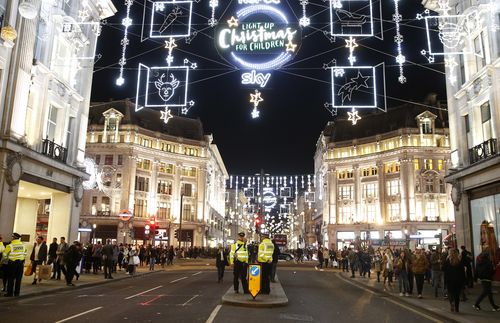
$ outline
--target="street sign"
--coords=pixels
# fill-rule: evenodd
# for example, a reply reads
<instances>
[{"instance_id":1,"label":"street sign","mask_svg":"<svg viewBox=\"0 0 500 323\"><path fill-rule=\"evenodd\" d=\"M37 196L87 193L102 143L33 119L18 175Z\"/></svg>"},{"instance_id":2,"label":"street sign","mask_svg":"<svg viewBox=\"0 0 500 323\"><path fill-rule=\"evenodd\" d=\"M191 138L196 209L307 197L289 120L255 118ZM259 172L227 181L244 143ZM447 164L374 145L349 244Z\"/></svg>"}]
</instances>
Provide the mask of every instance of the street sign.
<instances>
[{"instance_id":1,"label":"street sign","mask_svg":"<svg viewBox=\"0 0 500 323\"><path fill-rule=\"evenodd\" d=\"M282 246L286 246L287 244L287 235L283 234L275 234L273 237L277 245Z\"/></svg>"},{"instance_id":2,"label":"street sign","mask_svg":"<svg viewBox=\"0 0 500 323\"><path fill-rule=\"evenodd\" d=\"M249 267L249 291L253 298L254 300L259 293L261 288L261 265L257 264L250 264Z\"/></svg>"}]
</instances>

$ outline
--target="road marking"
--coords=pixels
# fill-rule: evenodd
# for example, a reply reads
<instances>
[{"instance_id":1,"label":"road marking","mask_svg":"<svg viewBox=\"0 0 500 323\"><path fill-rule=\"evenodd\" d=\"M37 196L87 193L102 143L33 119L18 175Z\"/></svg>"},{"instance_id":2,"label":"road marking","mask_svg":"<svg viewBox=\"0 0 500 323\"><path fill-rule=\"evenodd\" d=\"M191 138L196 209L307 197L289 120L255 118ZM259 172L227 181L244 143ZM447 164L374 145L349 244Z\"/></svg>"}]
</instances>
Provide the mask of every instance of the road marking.
<instances>
[{"instance_id":1,"label":"road marking","mask_svg":"<svg viewBox=\"0 0 500 323\"><path fill-rule=\"evenodd\" d=\"M98 307L93 309L77 314L72 316L59 321L54 322L56 323L60 323L65 322L70 320L84 315L101 309L104 307Z\"/></svg>"},{"instance_id":2,"label":"road marking","mask_svg":"<svg viewBox=\"0 0 500 323\"><path fill-rule=\"evenodd\" d=\"M191 301L197 297L201 295L194 295L194 296L184 303L183 302L182 306L185 306Z\"/></svg>"},{"instance_id":3,"label":"road marking","mask_svg":"<svg viewBox=\"0 0 500 323\"><path fill-rule=\"evenodd\" d=\"M207 320L206 323L212 323L217 315L219 311L222 306L222 305L218 304L220 305L217 305Z\"/></svg>"},{"instance_id":4,"label":"road marking","mask_svg":"<svg viewBox=\"0 0 500 323\"><path fill-rule=\"evenodd\" d=\"M142 303L139 303L144 306L146 305L150 305L153 302L159 299L164 296L166 295L157 295L157 296L150 300L146 302Z\"/></svg>"},{"instance_id":5,"label":"road marking","mask_svg":"<svg viewBox=\"0 0 500 323\"><path fill-rule=\"evenodd\" d=\"M77 298L81 298L94 297L102 297L106 296L104 294L94 295L89 295L83 294L85 295L78 295Z\"/></svg>"},{"instance_id":6,"label":"road marking","mask_svg":"<svg viewBox=\"0 0 500 323\"><path fill-rule=\"evenodd\" d=\"M124 299L126 300L131 299L144 294L146 293L157 289L163 287L162 285L156 287L145 291L128 297Z\"/></svg>"},{"instance_id":7,"label":"road marking","mask_svg":"<svg viewBox=\"0 0 500 323\"><path fill-rule=\"evenodd\" d=\"M191 275L194 276L201 274L202 272L201 271L193 274Z\"/></svg>"},{"instance_id":8,"label":"road marking","mask_svg":"<svg viewBox=\"0 0 500 323\"><path fill-rule=\"evenodd\" d=\"M387 297L384 298L384 299L394 304L404 308L427 319L436 323L444 323L444 321L434 318L426 314L419 312L419 311L412 308L401 303L391 299ZM338 277L342 280L358 288L366 291L372 294L376 295L380 295L380 293L375 292L369 289L354 283L341 276L340 274L337 274L337 278Z\"/></svg>"},{"instance_id":9,"label":"road marking","mask_svg":"<svg viewBox=\"0 0 500 323\"><path fill-rule=\"evenodd\" d=\"M178 279L177 279L170 282L170 283L174 283L188 278L189 277L183 277Z\"/></svg>"}]
</instances>

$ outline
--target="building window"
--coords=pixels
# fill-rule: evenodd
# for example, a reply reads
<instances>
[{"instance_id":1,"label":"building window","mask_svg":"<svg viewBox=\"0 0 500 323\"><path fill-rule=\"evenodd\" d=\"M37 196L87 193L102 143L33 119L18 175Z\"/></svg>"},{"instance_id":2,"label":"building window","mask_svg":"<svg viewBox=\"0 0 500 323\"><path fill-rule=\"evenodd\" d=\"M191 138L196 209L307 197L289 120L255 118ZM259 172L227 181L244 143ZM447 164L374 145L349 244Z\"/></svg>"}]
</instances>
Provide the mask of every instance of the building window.
<instances>
[{"instance_id":1,"label":"building window","mask_svg":"<svg viewBox=\"0 0 500 323\"><path fill-rule=\"evenodd\" d=\"M339 207L339 214L338 223L341 224L350 224L352 221L352 216L351 207L349 206L345 206L343 207Z\"/></svg>"},{"instance_id":2,"label":"building window","mask_svg":"<svg viewBox=\"0 0 500 323\"><path fill-rule=\"evenodd\" d=\"M433 168L433 160L431 159L424 159L424 164L425 170L432 170Z\"/></svg>"},{"instance_id":3,"label":"building window","mask_svg":"<svg viewBox=\"0 0 500 323\"><path fill-rule=\"evenodd\" d=\"M182 176L192 177L196 177L197 169L194 167L185 167L183 168L182 169Z\"/></svg>"},{"instance_id":4,"label":"building window","mask_svg":"<svg viewBox=\"0 0 500 323\"><path fill-rule=\"evenodd\" d=\"M110 117L107 121L107 126L106 130L109 131L116 131L118 124L118 119L115 117Z\"/></svg>"},{"instance_id":5,"label":"building window","mask_svg":"<svg viewBox=\"0 0 500 323\"><path fill-rule=\"evenodd\" d=\"M146 217L147 213L147 200L140 199L136 199L135 201L134 208L134 216L137 217L141 218Z\"/></svg>"},{"instance_id":6,"label":"building window","mask_svg":"<svg viewBox=\"0 0 500 323\"><path fill-rule=\"evenodd\" d=\"M137 176L135 178L135 189L136 191L149 192L149 178Z\"/></svg>"},{"instance_id":7,"label":"building window","mask_svg":"<svg viewBox=\"0 0 500 323\"><path fill-rule=\"evenodd\" d=\"M400 192L400 182L398 178L397 180L393 180L387 181L386 186L387 184L387 192L388 196L395 196L399 194Z\"/></svg>"},{"instance_id":8,"label":"building window","mask_svg":"<svg viewBox=\"0 0 500 323\"><path fill-rule=\"evenodd\" d=\"M361 171L361 176L372 176L377 175L378 171L376 167L370 167L366 168L363 168Z\"/></svg>"},{"instance_id":9,"label":"building window","mask_svg":"<svg viewBox=\"0 0 500 323\"><path fill-rule=\"evenodd\" d=\"M146 159L142 159L137 161L137 168L145 170L151 170L151 160Z\"/></svg>"},{"instance_id":10,"label":"building window","mask_svg":"<svg viewBox=\"0 0 500 323\"><path fill-rule=\"evenodd\" d=\"M46 133L46 137L50 140L54 140L56 135L57 121L58 110L54 105L50 105L49 110L47 122Z\"/></svg>"},{"instance_id":11,"label":"building window","mask_svg":"<svg viewBox=\"0 0 500 323\"><path fill-rule=\"evenodd\" d=\"M117 173L116 176L116 188L120 188L121 186L122 179L122 175L121 173Z\"/></svg>"},{"instance_id":12,"label":"building window","mask_svg":"<svg viewBox=\"0 0 500 323\"><path fill-rule=\"evenodd\" d=\"M174 167L176 167L172 164L170 164L160 163L159 168L159 172L169 174L174 174Z\"/></svg>"},{"instance_id":13,"label":"building window","mask_svg":"<svg viewBox=\"0 0 500 323\"><path fill-rule=\"evenodd\" d=\"M367 206L367 222L370 223L375 223L376 219L377 211L377 206L374 204L370 204L368 205ZM374 238L373 236L372 238Z\"/></svg>"},{"instance_id":14,"label":"building window","mask_svg":"<svg viewBox=\"0 0 500 323\"><path fill-rule=\"evenodd\" d=\"M425 213L426 215L427 221L438 221L438 213L436 207L436 202L434 201L427 201L425 204L425 209L426 207Z\"/></svg>"},{"instance_id":15,"label":"building window","mask_svg":"<svg viewBox=\"0 0 500 323\"><path fill-rule=\"evenodd\" d=\"M392 222L397 222L401 221L400 210L400 204L398 203L391 203L386 207L388 207L388 211L389 221Z\"/></svg>"},{"instance_id":16,"label":"building window","mask_svg":"<svg viewBox=\"0 0 500 323\"><path fill-rule=\"evenodd\" d=\"M466 77L465 66L464 59L464 55L458 55L459 59L459 63L460 77L460 81L461 81L460 85L462 85L466 82L467 78Z\"/></svg>"},{"instance_id":17,"label":"building window","mask_svg":"<svg viewBox=\"0 0 500 323\"><path fill-rule=\"evenodd\" d=\"M70 147L73 131L74 131L75 117L69 117L68 120L68 124L66 134L66 147L68 148Z\"/></svg>"},{"instance_id":18,"label":"building window","mask_svg":"<svg viewBox=\"0 0 500 323\"><path fill-rule=\"evenodd\" d=\"M474 40L474 54L476 61L476 71L478 71L482 69L485 65L486 64L484 47L483 46L483 32L481 32Z\"/></svg>"},{"instance_id":19,"label":"building window","mask_svg":"<svg viewBox=\"0 0 500 323\"><path fill-rule=\"evenodd\" d=\"M371 183L367 184L364 184L363 187L363 198L365 199L369 199L377 197L377 193L378 185L375 183Z\"/></svg>"},{"instance_id":20,"label":"building window","mask_svg":"<svg viewBox=\"0 0 500 323\"><path fill-rule=\"evenodd\" d=\"M181 189L181 193L185 196L189 197L193 196L193 185L189 183L182 183Z\"/></svg>"},{"instance_id":21,"label":"building window","mask_svg":"<svg viewBox=\"0 0 500 323\"><path fill-rule=\"evenodd\" d=\"M117 165L123 165L123 155L118 155L117 158Z\"/></svg>"},{"instance_id":22,"label":"building window","mask_svg":"<svg viewBox=\"0 0 500 323\"><path fill-rule=\"evenodd\" d=\"M446 185L443 179L440 179L439 181L439 185L440 193L445 194L446 192Z\"/></svg>"},{"instance_id":23,"label":"building window","mask_svg":"<svg viewBox=\"0 0 500 323\"><path fill-rule=\"evenodd\" d=\"M434 179L433 177L429 177L425 179L425 193L434 193Z\"/></svg>"},{"instance_id":24,"label":"building window","mask_svg":"<svg viewBox=\"0 0 500 323\"><path fill-rule=\"evenodd\" d=\"M105 159L104 164L107 165L113 165L114 160L114 156L112 155L105 155Z\"/></svg>"},{"instance_id":25,"label":"building window","mask_svg":"<svg viewBox=\"0 0 500 323\"><path fill-rule=\"evenodd\" d=\"M191 204L185 203L183 206L183 215L182 213L183 221L195 222L194 221L195 216L194 208Z\"/></svg>"},{"instance_id":26,"label":"building window","mask_svg":"<svg viewBox=\"0 0 500 323\"><path fill-rule=\"evenodd\" d=\"M96 155L95 158L95 162L98 166L100 163L101 159L101 155Z\"/></svg>"},{"instance_id":27,"label":"building window","mask_svg":"<svg viewBox=\"0 0 500 323\"><path fill-rule=\"evenodd\" d=\"M473 146L473 140L470 123L470 119L469 115L465 115L464 118L464 122L466 134L467 144L468 148L474 147Z\"/></svg>"},{"instance_id":28,"label":"building window","mask_svg":"<svg viewBox=\"0 0 500 323\"><path fill-rule=\"evenodd\" d=\"M97 216L97 196L92 196L92 197L91 214L95 216L96 214Z\"/></svg>"},{"instance_id":29,"label":"building window","mask_svg":"<svg viewBox=\"0 0 500 323\"><path fill-rule=\"evenodd\" d=\"M389 174L392 173L398 173L400 170L400 164L397 162L392 162L394 163L389 163L385 164L385 173Z\"/></svg>"},{"instance_id":30,"label":"building window","mask_svg":"<svg viewBox=\"0 0 500 323\"><path fill-rule=\"evenodd\" d=\"M106 213L110 212L110 198L107 196L103 196L101 199L101 211Z\"/></svg>"},{"instance_id":31,"label":"building window","mask_svg":"<svg viewBox=\"0 0 500 323\"><path fill-rule=\"evenodd\" d=\"M190 148L186 147L185 150L185 154L191 156L198 156L198 149L192 148Z\"/></svg>"},{"instance_id":32,"label":"building window","mask_svg":"<svg viewBox=\"0 0 500 323\"><path fill-rule=\"evenodd\" d=\"M157 193L160 194L166 194L171 195L172 193L172 183L169 181L165 181L161 180L158 182Z\"/></svg>"},{"instance_id":33,"label":"building window","mask_svg":"<svg viewBox=\"0 0 500 323\"><path fill-rule=\"evenodd\" d=\"M414 169L416 170L420 170L420 168L419 159L414 159Z\"/></svg>"},{"instance_id":34,"label":"building window","mask_svg":"<svg viewBox=\"0 0 500 323\"><path fill-rule=\"evenodd\" d=\"M158 210L157 215L159 219L166 219L170 218L170 214L171 210L170 203L164 202L159 202L158 205Z\"/></svg>"},{"instance_id":35,"label":"building window","mask_svg":"<svg viewBox=\"0 0 500 323\"><path fill-rule=\"evenodd\" d=\"M339 171L337 175L338 177L338 179L348 179L353 178L353 171L351 170L341 170L343 171Z\"/></svg>"},{"instance_id":36,"label":"building window","mask_svg":"<svg viewBox=\"0 0 500 323\"><path fill-rule=\"evenodd\" d=\"M483 141L486 141L492 138L492 137L491 114L489 102L485 102L485 103L481 105L480 110L481 108L481 117L482 127Z\"/></svg>"},{"instance_id":37,"label":"building window","mask_svg":"<svg viewBox=\"0 0 500 323\"><path fill-rule=\"evenodd\" d=\"M421 193L421 187L420 178L416 178L415 189L415 193Z\"/></svg>"},{"instance_id":38,"label":"building window","mask_svg":"<svg viewBox=\"0 0 500 323\"><path fill-rule=\"evenodd\" d=\"M353 186L351 185L347 185L343 186L339 186L338 191L339 189L338 195L339 193L339 199L342 200L352 200L353 198Z\"/></svg>"},{"instance_id":39,"label":"building window","mask_svg":"<svg viewBox=\"0 0 500 323\"><path fill-rule=\"evenodd\" d=\"M161 150L163 151L170 152L174 152L174 147L173 145L168 143L162 142L160 146Z\"/></svg>"},{"instance_id":40,"label":"building window","mask_svg":"<svg viewBox=\"0 0 500 323\"><path fill-rule=\"evenodd\" d=\"M426 118L421 121L421 133L424 134L432 134L433 132L432 126L432 122L430 119Z\"/></svg>"}]
</instances>

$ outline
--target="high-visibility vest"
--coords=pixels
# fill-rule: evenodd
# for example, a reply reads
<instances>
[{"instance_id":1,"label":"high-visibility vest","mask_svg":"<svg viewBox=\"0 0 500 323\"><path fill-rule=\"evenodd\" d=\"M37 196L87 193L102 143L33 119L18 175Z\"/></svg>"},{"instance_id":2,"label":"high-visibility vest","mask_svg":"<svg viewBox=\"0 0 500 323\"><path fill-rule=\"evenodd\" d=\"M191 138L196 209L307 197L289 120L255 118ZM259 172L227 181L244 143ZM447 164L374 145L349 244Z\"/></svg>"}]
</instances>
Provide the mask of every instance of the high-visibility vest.
<instances>
[{"instance_id":1,"label":"high-visibility vest","mask_svg":"<svg viewBox=\"0 0 500 323\"><path fill-rule=\"evenodd\" d=\"M16 239L11 241L11 243L7 246L3 252L3 257L7 257L11 261L15 261L19 260L24 261L26 257L27 251L27 249L25 245L18 239Z\"/></svg>"},{"instance_id":2,"label":"high-visibility vest","mask_svg":"<svg viewBox=\"0 0 500 323\"><path fill-rule=\"evenodd\" d=\"M4 249L5 251L5 246L4 246L3 242L0 242L0 253L4 254L3 253Z\"/></svg>"},{"instance_id":3,"label":"high-visibility vest","mask_svg":"<svg viewBox=\"0 0 500 323\"><path fill-rule=\"evenodd\" d=\"M265 263L271 263L273 259L274 246L272 242L267 238L265 238L259 245L258 258L258 262Z\"/></svg>"},{"instance_id":4,"label":"high-visibility vest","mask_svg":"<svg viewBox=\"0 0 500 323\"><path fill-rule=\"evenodd\" d=\"M239 240L231 246L230 257L230 264L234 264L234 261L237 260L244 263L248 263L248 252L247 247L245 242Z\"/></svg>"}]
</instances>

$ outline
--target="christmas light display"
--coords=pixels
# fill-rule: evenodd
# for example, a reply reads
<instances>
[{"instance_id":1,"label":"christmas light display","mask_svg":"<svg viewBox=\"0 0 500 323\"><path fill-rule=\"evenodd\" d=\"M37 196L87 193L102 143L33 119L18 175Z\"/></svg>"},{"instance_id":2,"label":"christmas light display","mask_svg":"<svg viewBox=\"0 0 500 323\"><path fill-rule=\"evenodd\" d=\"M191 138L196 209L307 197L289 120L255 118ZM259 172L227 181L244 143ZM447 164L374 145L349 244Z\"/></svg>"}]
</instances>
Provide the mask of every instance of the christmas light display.
<instances>
[{"instance_id":1,"label":"christmas light display","mask_svg":"<svg viewBox=\"0 0 500 323\"><path fill-rule=\"evenodd\" d=\"M192 1L160 1L154 2L152 7L149 36L151 38L180 38L189 37L191 33L192 5Z\"/></svg>"},{"instance_id":2,"label":"christmas light display","mask_svg":"<svg viewBox=\"0 0 500 323\"><path fill-rule=\"evenodd\" d=\"M369 36L374 36L374 21L372 0L330 0L330 34L335 37L346 37Z\"/></svg>"},{"instance_id":3,"label":"christmas light display","mask_svg":"<svg viewBox=\"0 0 500 323\"><path fill-rule=\"evenodd\" d=\"M121 58L119 62L120 67L119 76L116 80L116 85L120 86L124 84L125 81L123 77L124 69L125 64L126 66L126 51L127 47L130 43L130 40L128 38L128 29L132 24L132 20L130 17L131 6L133 5L133 0L125 0L126 10L126 18L122 19L122 24L125 28L124 29L124 36L121 42L122 50L122 54Z\"/></svg>"},{"instance_id":4,"label":"christmas light display","mask_svg":"<svg viewBox=\"0 0 500 323\"><path fill-rule=\"evenodd\" d=\"M254 119L259 117L260 116L260 112L258 109L259 104L264 101L262 97L261 98L261 93L257 90L256 89L254 94L250 94L250 103L253 103L253 109L251 114Z\"/></svg>"},{"instance_id":5,"label":"christmas light display","mask_svg":"<svg viewBox=\"0 0 500 323\"><path fill-rule=\"evenodd\" d=\"M306 8L309 3L309 1L307 0L300 0L300 3L302 7L302 16L299 20L299 25L303 27L306 27L310 25L310 18L307 17Z\"/></svg>"},{"instance_id":6,"label":"christmas light display","mask_svg":"<svg viewBox=\"0 0 500 323\"><path fill-rule=\"evenodd\" d=\"M404 76L403 65L406 61L405 57L402 53L402 49L403 37L400 31L400 23L402 20L402 16L399 11L399 0L394 0L395 11L392 19L395 23L396 29L396 34L394 40L397 45L397 51L396 62L399 66L399 74L398 81L402 84L406 83L406 77Z\"/></svg>"},{"instance_id":7,"label":"christmas light display","mask_svg":"<svg viewBox=\"0 0 500 323\"><path fill-rule=\"evenodd\" d=\"M271 73L259 73L255 70L250 71L252 72L244 73L242 75L242 79L241 84L246 85L258 85L262 88L266 87L267 84L271 77Z\"/></svg>"},{"instance_id":8,"label":"christmas light display","mask_svg":"<svg viewBox=\"0 0 500 323\"><path fill-rule=\"evenodd\" d=\"M219 5L219 0L211 0L209 1L209 5L211 8L211 17L208 21L209 26L213 28L214 27L216 26L218 22L216 18L215 17L215 13L216 9Z\"/></svg>"},{"instance_id":9,"label":"christmas light display","mask_svg":"<svg viewBox=\"0 0 500 323\"><path fill-rule=\"evenodd\" d=\"M358 111L354 109L350 112L348 112L348 121L351 121L353 125L356 125L357 123L361 118L358 114Z\"/></svg>"}]
</instances>

